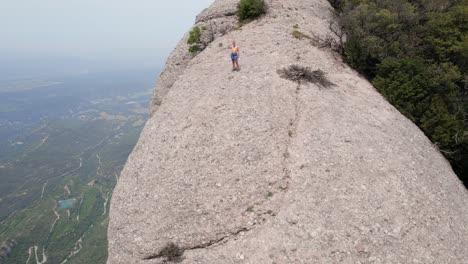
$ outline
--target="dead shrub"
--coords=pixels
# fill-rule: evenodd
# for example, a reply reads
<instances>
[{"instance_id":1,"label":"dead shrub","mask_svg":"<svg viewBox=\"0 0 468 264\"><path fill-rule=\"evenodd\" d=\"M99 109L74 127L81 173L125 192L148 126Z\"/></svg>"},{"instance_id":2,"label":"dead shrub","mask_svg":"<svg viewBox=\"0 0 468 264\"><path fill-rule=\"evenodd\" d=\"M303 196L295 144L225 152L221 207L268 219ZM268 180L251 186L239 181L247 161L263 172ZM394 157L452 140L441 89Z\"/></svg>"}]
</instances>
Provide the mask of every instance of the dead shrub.
<instances>
[{"instance_id":1,"label":"dead shrub","mask_svg":"<svg viewBox=\"0 0 468 264\"><path fill-rule=\"evenodd\" d=\"M317 84L321 86L327 88L335 85L327 79L324 72L320 69L312 71L310 68L295 64L294 64L278 71L278 74L283 78L299 83L306 82Z\"/></svg>"},{"instance_id":2,"label":"dead shrub","mask_svg":"<svg viewBox=\"0 0 468 264\"><path fill-rule=\"evenodd\" d=\"M294 30L292 34L294 38L301 40L304 39L310 39L312 38L308 35L297 30Z\"/></svg>"},{"instance_id":3,"label":"dead shrub","mask_svg":"<svg viewBox=\"0 0 468 264\"><path fill-rule=\"evenodd\" d=\"M167 244L167 245L160 249L160 251L156 254L152 256L145 258L147 260L151 259L162 258L164 259L164 263L170 262L177 263L182 261L182 257L185 250L174 243L171 242Z\"/></svg>"}]
</instances>

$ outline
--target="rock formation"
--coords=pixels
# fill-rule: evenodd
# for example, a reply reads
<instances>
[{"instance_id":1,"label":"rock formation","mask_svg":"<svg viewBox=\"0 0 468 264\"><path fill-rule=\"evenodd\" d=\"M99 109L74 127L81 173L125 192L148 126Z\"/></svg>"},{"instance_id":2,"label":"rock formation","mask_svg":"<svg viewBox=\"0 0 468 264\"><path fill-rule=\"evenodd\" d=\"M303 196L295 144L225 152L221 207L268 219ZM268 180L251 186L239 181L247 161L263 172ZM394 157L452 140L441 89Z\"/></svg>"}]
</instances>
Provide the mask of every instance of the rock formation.
<instances>
[{"instance_id":1,"label":"rock formation","mask_svg":"<svg viewBox=\"0 0 468 264\"><path fill-rule=\"evenodd\" d=\"M318 42L337 39L329 25L335 21L332 8L326 0L268 0L268 14L238 29L235 14L236 0L216 0L212 6L197 17L197 25L208 25L211 21L223 26L223 30L216 31L214 41L200 54L193 56L187 52L186 37L176 47L158 81L151 105L150 117L120 177L111 202L109 233L109 263L161 263L175 259L167 255L174 251L181 263L231 264L240 263L465 263L468 258L468 194L445 159L418 128L395 109L362 77L343 63L339 55ZM318 83L296 82L282 78L278 71L291 65L298 65L326 73L326 77L333 85L325 87ZM241 72L232 72L227 47L232 40L236 40L241 50ZM294 28L305 35L301 38L293 37Z\"/></svg>"}]
</instances>

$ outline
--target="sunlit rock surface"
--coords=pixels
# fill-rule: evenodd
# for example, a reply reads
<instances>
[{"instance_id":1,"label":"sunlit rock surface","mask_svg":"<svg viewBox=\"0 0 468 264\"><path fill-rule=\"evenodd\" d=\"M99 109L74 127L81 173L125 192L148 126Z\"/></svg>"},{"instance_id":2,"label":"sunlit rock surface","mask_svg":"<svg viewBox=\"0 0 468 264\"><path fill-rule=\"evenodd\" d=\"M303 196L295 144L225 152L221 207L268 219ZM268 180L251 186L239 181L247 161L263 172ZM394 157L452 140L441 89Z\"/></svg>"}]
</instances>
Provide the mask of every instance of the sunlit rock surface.
<instances>
[{"instance_id":1,"label":"sunlit rock surface","mask_svg":"<svg viewBox=\"0 0 468 264\"><path fill-rule=\"evenodd\" d=\"M238 29L234 13L237 1L218 0L197 18L198 25L209 25L210 21L225 26L226 32L216 32L215 40L202 52L194 57L189 54L185 36L171 55L157 85L150 108L150 118L120 178L111 201L109 233L109 263L163 263L166 259L158 253L170 242L183 249L182 263L450 263L465 263L468 258L468 194L445 159L418 128L395 109L362 77L342 62L341 57L324 44L338 38L329 28L335 21L332 8L326 0L267 1L269 14ZM325 87L312 83L298 83L281 78L277 71L294 64L325 72L328 80L335 85ZM232 40L236 40L240 48L241 72L232 72L227 47ZM297 30L311 38L296 39L292 34L297 23Z\"/></svg>"}]
</instances>

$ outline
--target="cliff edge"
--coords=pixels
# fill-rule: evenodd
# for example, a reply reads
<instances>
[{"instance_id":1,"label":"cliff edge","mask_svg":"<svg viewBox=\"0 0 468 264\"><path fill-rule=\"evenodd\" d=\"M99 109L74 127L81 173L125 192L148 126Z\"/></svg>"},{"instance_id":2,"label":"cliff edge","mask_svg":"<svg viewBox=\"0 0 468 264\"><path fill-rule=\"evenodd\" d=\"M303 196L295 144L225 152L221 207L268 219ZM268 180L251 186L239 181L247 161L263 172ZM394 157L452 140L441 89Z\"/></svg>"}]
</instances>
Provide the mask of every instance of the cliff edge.
<instances>
[{"instance_id":1,"label":"cliff edge","mask_svg":"<svg viewBox=\"0 0 468 264\"><path fill-rule=\"evenodd\" d=\"M450 165L419 129L395 109L364 79L342 62L340 57L327 46L317 44L337 37L329 28L335 20L332 8L326 0L268 0L268 14L236 30L235 0L217 0L197 17L197 25L217 24L213 40L204 51L194 57L187 51L186 35L171 55L159 79L152 99L150 117L123 171L113 194L110 211L108 263L163 263L168 260L167 247L172 242L181 263L438 263L464 263L468 258L468 193L451 169ZM296 65L324 72L329 85L311 82L296 82L283 78L278 71ZM232 73L227 46L232 40L236 40L241 50L241 71ZM297 39L291 34L295 29L305 35Z\"/></svg>"}]
</instances>

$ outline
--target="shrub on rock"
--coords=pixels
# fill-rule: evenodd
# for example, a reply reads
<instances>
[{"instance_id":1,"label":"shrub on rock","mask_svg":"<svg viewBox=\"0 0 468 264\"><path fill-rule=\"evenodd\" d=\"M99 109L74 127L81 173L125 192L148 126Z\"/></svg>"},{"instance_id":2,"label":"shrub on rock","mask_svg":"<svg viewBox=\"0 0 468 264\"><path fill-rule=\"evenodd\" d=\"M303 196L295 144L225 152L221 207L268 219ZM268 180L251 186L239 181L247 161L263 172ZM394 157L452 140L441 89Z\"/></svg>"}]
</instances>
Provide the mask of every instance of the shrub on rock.
<instances>
[{"instance_id":1,"label":"shrub on rock","mask_svg":"<svg viewBox=\"0 0 468 264\"><path fill-rule=\"evenodd\" d=\"M237 8L237 14L239 18L240 21L243 22L254 19L266 13L266 6L264 0L241 0L238 5Z\"/></svg>"},{"instance_id":2,"label":"shrub on rock","mask_svg":"<svg viewBox=\"0 0 468 264\"><path fill-rule=\"evenodd\" d=\"M196 26L189 32L189 37L187 43L189 46L189 52L191 52L193 54L198 52L202 50L201 34L201 30L200 27Z\"/></svg>"}]
</instances>

